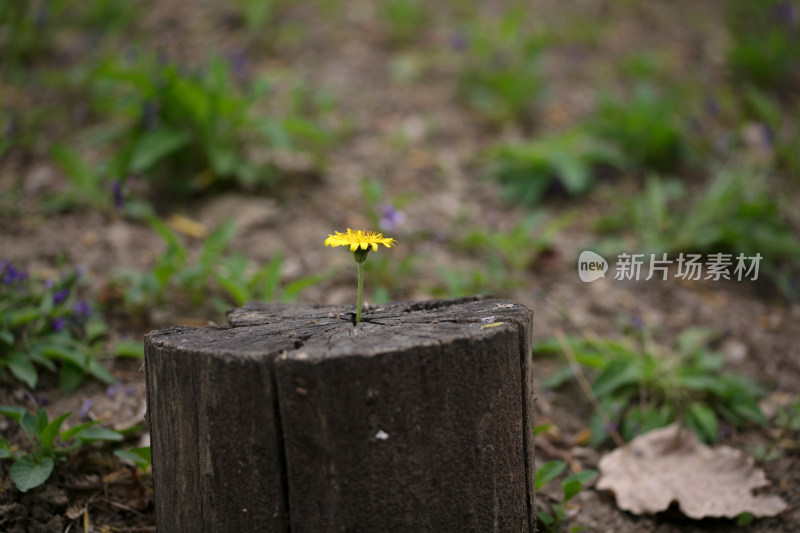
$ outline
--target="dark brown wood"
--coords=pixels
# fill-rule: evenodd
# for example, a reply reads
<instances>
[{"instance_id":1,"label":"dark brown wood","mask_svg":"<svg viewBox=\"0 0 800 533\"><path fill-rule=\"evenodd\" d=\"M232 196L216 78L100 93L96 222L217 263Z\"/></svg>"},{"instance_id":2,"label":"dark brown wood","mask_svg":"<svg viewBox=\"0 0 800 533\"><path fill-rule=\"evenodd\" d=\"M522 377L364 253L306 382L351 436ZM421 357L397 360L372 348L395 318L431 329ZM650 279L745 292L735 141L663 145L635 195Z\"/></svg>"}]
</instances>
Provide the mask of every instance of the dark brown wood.
<instances>
[{"instance_id":1,"label":"dark brown wood","mask_svg":"<svg viewBox=\"0 0 800 533\"><path fill-rule=\"evenodd\" d=\"M532 313L521 304L476 296L457 300L389 304L365 312L363 322L353 327L352 308L250 304L229 314L230 328L172 328L146 336L146 363L157 524L159 531L282 531L303 532L535 531L533 472L533 388L530 348Z\"/></svg>"}]
</instances>

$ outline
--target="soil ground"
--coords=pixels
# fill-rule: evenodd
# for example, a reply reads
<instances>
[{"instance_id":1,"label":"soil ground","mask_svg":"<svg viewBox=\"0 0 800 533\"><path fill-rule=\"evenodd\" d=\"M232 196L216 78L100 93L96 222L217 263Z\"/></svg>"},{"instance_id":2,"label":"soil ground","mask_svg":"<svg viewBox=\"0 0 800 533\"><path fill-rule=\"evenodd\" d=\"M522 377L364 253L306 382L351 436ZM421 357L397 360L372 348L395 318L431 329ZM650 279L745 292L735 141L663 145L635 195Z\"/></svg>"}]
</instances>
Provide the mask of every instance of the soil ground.
<instances>
[{"instance_id":1,"label":"soil ground","mask_svg":"<svg viewBox=\"0 0 800 533\"><path fill-rule=\"evenodd\" d=\"M287 9L284 20L306 30L268 51L246 51L248 74L290 68L302 73L310 85L331 91L352 132L335 146L322 176L289 184L277 194L261 197L235 192L201 199L179 208L180 212L211 227L226 219L238 220L240 229L233 248L264 262L280 249L285 255L284 276L291 279L336 267L338 274L302 293L301 301L338 305L352 304L354 279L349 258L322 247L322 241L332 230L367 226L361 185L365 177L383 182L386 200L410 194L412 200L403 208L407 221L390 234L400 242L396 257L404 258L403 244L434 227L438 238L416 244L414 252L425 256L418 282L390 296L396 299L429 298L436 265L479 268L483 259L455 251L445 242L462 227L509 229L526 214L522 208L500 202L497 187L474 162L474 156L498 140L520 132L494 130L462 104L449 58L454 31L444 7L413 46L399 47L388 42L386 24L371 1L353 0L331 14L307 3ZM560 235L549 255L526 274L524 284L503 294L534 310L534 341L550 338L558 328L570 334L619 335L620 324L639 319L668 340L684 328L702 324L723 333L719 346L729 369L758 381L771 393L800 391L800 305L787 303L762 283L601 280L590 284L580 282L573 264L577 253L593 241L592 222L638 185L625 178L602 186L578 205L559 200L544 205L549 218L571 210L577 221ZM541 24L580 34L584 24L586 44L563 44L547 52L545 68L551 93L538 126L542 132L571 123L591 109L594 75L611 69L633 48L667 48L677 72L719 79L726 36L719 17L721 1L663 3L534 0L530 4ZM118 463L87 457L53 482L22 496L9 481L7 462L0 463L0 529L10 532L62 532L70 523L75 530L87 515L96 531L152 531L154 522L148 485ZM52 266L60 255L83 267L99 293L115 268L145 269L163 248L146 226L126 219L78 212L49 217L0 214L0 249L3 257L32 268ZM145 21L155 45L186 61L243 50L243 39L226 25L217 3L199 0L188 3L171 0L152 4ZM144 378L135 361L108 362L123 387L111 393L98 384L87 384L68 396L60 395L55 382L36 391L37 399L23 389L2 385L0 403L32 406L44 397L49 413L79 412L86 399L92 399L90 415L117 429L144 422ZM733 523L722 520L690 521L676 512L640 517L619 510L610 494L588 488L577 497L569 510L575 524L593 532L642 532L731 531ZM559 434L541 436L537 462L571 455L584 468L596 468L600 453L578 444L592 411L577 387L538 393L539 422L553 421ZM755 520L747 532L800 532L800 468L796 451L761 464L772 484L767 491L784 497L790 508L778 517ZM177 324L223 323L223 317L214 311L170 304L150 310L147 324L112 319L116 337L138 338L147 331ZM36 187L57 186L62 178L50 162L34 160L2 169L2 184L22 173L33 188L26 203L36 206ZM720 442L744 449L770 443L771 435L763 430L730 431ZM562 363L554 358L540 358L536 372L540 380ZM0 421L0 434L9 439L21 438L7 421Z\"/></svg>"}]
</instances>

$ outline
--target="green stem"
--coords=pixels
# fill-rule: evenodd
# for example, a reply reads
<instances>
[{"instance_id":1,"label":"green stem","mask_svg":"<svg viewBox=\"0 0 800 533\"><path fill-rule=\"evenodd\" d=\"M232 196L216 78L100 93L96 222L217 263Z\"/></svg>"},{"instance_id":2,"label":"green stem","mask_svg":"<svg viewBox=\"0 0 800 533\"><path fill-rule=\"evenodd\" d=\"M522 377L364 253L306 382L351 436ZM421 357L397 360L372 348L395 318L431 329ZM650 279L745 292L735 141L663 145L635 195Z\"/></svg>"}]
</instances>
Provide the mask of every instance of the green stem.
<instances>
[{"instance_id":1,"label":"green stem","mask_svg":"<svg viewBox=\"0 0 800 533\"><path fill-rule=\"evenodd\" d=\"M361 317L363 297L363 262L357 263L358 267L358 282L357 303L357 307L356 324L361 321Z\"/></svg>"}]
</instances>

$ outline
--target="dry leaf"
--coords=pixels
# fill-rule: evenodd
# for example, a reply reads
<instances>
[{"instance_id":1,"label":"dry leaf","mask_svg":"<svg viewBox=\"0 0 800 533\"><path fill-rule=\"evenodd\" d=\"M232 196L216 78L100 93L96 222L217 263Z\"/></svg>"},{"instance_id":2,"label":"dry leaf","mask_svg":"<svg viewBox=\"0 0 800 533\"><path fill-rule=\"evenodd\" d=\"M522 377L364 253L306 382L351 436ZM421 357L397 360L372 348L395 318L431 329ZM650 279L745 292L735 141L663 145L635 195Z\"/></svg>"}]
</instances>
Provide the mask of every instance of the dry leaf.
<instances>
[{"instance_id":1,"label":"dry leaf","mask_svg":"<svg viewBox=\"0 0 800 533\"><path fill-rule=\"evenodd\" d=\"M208 232L206 226L199 222L178 214L172 214L168 219L169 224L173 229L190 237L201 239L206 237Z\"/></svg>"},{"instance_id":2,"label":"dry leaf","mask_svg":"<svg viewBox=\"0 0 800 533\"><path fill-rule=\"evenodd\" d=\"M585 427L579 431L573 438L572 444L578 446L584 446L588 445L591 439L591 428Z\"/></svg>"},{"instance_id":3,"label":"dry leaf","mask_svg":"<svg viewBox=\"0 0 800 533\"><path fill-rule=\"evenodd\" d=\"M665 428L652 431L638 437L625 446L617 449L603 457L599 462L600 478L595 488L610 490L615 493L618 507L636 514L655 513L666 510L672 502L677 502L684 513L691 518L718 517L733 518L747 511L757 517L776 515L786 509L787 505L780 497L766 495L754 496L752 490L769 485L763 470L754 467L753 458L736 449L726 446L711 448L701 443L692 431L681 429L676 423Z\"/></svg>"},{"instance_id":4,"label":"dry leaf","mask_svg":"<svg viewBox=\"0 0 800 533\"><path fill-rule=\"evenodd\" d=\"M86 499L80 499L76 501L71 503L65 512L65 517L69 520L73 521L79 518L86 512L87 508L87 503Z\"/></svg>"}]
</instances>

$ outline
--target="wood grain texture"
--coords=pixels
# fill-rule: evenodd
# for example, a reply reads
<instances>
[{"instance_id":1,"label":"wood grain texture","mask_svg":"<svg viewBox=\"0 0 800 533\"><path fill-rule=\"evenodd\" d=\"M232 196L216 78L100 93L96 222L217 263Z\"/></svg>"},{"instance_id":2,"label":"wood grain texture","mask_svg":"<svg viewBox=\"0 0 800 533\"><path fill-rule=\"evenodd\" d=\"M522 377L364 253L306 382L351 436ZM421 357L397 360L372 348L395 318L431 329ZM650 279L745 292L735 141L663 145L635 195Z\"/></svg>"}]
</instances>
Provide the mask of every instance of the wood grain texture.
<instances>
[{"instance_id":1,"label":"wood grain texture","mask_svg":"<svg viewBox=\"0 0 800 533\"><path fill-rule=\"evenodd\" d=\"M388 305L366 311L362 324L352 325L352 308L251 304L228 313L230 328L172 328L146 336L146 359L157 525L163 531L271 531L314 532L337 531L534 531L533 446L533 375L530 355L531 311L517 303L481 297Z\"/></svg>"}]
</instances>

